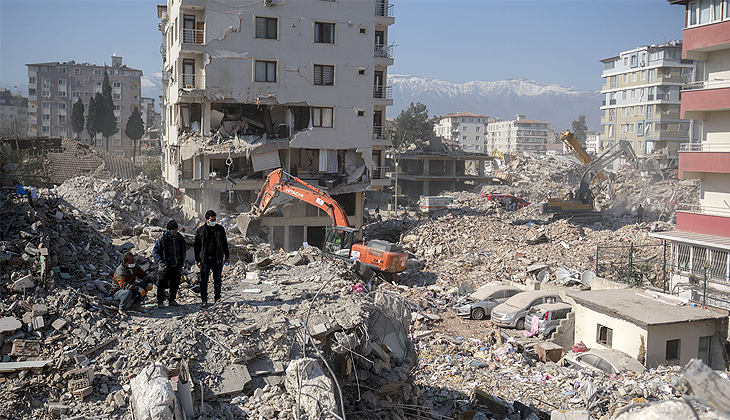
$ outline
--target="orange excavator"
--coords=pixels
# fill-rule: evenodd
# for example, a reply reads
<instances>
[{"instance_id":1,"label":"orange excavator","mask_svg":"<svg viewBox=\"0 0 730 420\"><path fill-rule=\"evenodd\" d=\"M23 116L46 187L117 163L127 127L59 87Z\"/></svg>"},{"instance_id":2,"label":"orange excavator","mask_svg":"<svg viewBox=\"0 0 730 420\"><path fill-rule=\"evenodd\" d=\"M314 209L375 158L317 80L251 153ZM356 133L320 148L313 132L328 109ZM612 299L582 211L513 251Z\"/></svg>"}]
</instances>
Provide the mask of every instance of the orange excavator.
<instances>
[{"instance_id":1,"label":"orange excavator","mask_svg":"<svg viewBox=\"0 0 730 420\"><path fill-rule=\"evenodd\" d=\"M356 261L356 272L366 278L378 275L389 281L397 281L397 273L404 271L407 265L408 253L396 244L381 240L373 240L363 243L360 230L350 226L346 213L342 206L327 193L278 168L269 174L249 213L239 215L237 219L239 230L248 237L258 236L261 219L269 207L273 199L281 192L306 202L323 210L331 217L333 224L327 228L325 239L322 249L324 253L337 257Z\"/></svg>"}]
</instances>

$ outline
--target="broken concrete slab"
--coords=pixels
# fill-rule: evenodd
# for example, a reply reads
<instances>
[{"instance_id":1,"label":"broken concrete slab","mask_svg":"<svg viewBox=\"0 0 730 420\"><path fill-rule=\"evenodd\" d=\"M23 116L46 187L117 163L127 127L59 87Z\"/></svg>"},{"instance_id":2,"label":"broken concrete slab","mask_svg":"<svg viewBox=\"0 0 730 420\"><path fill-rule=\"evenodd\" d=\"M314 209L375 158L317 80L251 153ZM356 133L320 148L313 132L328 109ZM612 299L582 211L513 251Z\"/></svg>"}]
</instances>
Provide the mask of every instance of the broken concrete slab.
<instances>
[{"instance_id":1,"label":"broken concrete slab","mask_svg":"<svg viewBox=\"0 0 730 420\"><path fill-rule=\"evenodd\" d=\"M286 370L286 375L285 386L290 395L294 395L298 403L309 418L319 418L327 413L336 411L336 403L334 395L335 390L332 382L330 378L326 376L315 359L306 358L304 359L292 360Z\"/></svg>"},{"instance_id":2,"label":"broken concrete slab","mask_svg":"<svg viewBox=\"0 0 730 420\"><path fill-rule=\"evenodd\" d=\"M11 291L22 292L26 290L34 288L35 284L32 279L31 275L27 275L15 281L10 287Z\"/></svg>"},{"instance_id":3,"label":"broken concrete slab","mask_svg":"<svg viewBox=\"0 0 730 420\"><path fill-rule=\"evenodd\" d=\"M251 376L247 367L243 365L234 364L226 367L221 375L219 385L213 391L216 396L224 396L236 394L242 392L246 384L251 381Z\"/></svg>"},{"instance_id":4,"label":"broken concrete slab","mask_svg":"<svg viewBox=\"0 0 730 420\"><path fill-rule=\"evenodd\" d=\"M13 362L0 363L0 373L5 373L19 371L23 370L30 369L42 368L49 364L53 362L52 360L39 360L35 361Z\"/></svg>"},{"instance_id":5,"label":"broken concrete slab","mask_svg":"<svg viewBox=\"0 0 730 420\"><path fill-rule=\"evenodd\" d=\"M0 318L0 334L16 332L15 331L22 327L22 323L15 317L10 316L6 317Z\"/></svg>"}]
</instances>

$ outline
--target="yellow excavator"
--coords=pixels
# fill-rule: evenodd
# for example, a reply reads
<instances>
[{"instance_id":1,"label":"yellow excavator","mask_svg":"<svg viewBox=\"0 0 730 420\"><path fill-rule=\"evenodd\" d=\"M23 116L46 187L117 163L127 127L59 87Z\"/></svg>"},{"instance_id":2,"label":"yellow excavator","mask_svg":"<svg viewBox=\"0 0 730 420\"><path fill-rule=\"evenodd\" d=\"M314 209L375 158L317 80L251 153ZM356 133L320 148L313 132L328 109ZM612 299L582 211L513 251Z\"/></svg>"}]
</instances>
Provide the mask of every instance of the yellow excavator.
<instances>
[{"instance_id":1,"label":"yellow excavator","mask_svg":"<svg viewBox=\"0 0 730 420\"><path fill-rule=\"evenodd\" d=\"M630 160L636 165L638 165L638 159L629 141L621 140L587 165L581 178L579 189L570 192L562 197L549 197L547 200L540 203L539 207L541 214L552 213L584 213L594 211L593 205L594 197L590 187L592 181L606 166L622 156Z\"/></svg>"},{"instance_id":2,"label":"yellow excavator","mask_svg":"<svg viewBox=\"0 0 730 420\"><path fill-rule=\"evenodd\" d=\"M558 138L571 150L575 153L584 166L589 165L593 160L589 154L585 150L580 143L574 134L569 129L559 135ZM596 176L597 181L603 181L607 178L600 172Z\"/></svg>"}]
</instances>

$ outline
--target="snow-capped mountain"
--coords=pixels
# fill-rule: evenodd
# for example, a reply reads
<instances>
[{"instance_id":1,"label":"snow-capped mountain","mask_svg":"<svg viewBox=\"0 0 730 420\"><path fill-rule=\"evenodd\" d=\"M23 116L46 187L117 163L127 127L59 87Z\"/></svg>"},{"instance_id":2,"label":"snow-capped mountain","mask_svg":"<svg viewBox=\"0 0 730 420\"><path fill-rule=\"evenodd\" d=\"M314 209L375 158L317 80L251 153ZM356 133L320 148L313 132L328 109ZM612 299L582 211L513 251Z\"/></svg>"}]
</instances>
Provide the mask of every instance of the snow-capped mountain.
<instances>
[{"instance_id":1,"label":"snow-capped mountain","mask_svg":"<svg viewBox=\"0 0 730 420\"><path fill-rule=\"evenodd\" d=\"M430 79L421 77L395 74L388 76L388 85L392 85L394 105L389 110L389 116L396 116L412 102L420 102L427 105L430 116L439 116L462 111L467 111L508 120L514 119L516 114L526 114L528 118L549 122L556 131L570 129L572 121L582 114L586 115L587 125L592 129L600 129L600 109L602 97L599 91L582 91L570 86L551 84L520 78L491 82L475 81L458 84L436 79Z\"/></svg>"},{"instance_id":2,"label":"snow-capped mountain","mask_svg":"<svg viewBox=\"0 0 730 420\"><path fill-rule=\"evenodd\" d=\"M141 89L142 97L153 98L155 99L155 104L158 112L160 110L159 103L159 97L162 92L162 84L161 79L162 75L161 71L153 74L141 76Z\"/></svg>"}]
</instances>

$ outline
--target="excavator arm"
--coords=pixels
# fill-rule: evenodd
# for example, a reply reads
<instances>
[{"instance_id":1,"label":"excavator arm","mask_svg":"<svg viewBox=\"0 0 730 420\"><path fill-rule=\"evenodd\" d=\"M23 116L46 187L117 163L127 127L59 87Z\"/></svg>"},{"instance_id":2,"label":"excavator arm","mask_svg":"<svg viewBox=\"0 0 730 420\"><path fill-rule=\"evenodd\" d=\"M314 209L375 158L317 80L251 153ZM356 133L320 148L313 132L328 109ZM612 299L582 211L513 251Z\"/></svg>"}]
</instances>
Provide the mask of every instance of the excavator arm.
<instances>
[{"instance_id":1,"label":"excavator arm","mask_svg":"<svg viewBox=\"0 0 730 420\"><path fill-rule=\"evenodd\" d=\"M281 192L311 204L323 210L331 217L334 226L351 228L345 211L340 204L327 193L280 169L277 169L269 174L264 185L261 189L256 200L252 205L250 212L239 216L238 221L240 230L248 237L257 236L261 218L269 207L274 197Z\"/></svg>"},{"instance_id":2,"label":"excavator arm","mask_svg":"<svg viewBox=\"0 0 730 420\"><path fill-rule=\"evenodd\" d=\"M579 190L581 192L585 192L590 190L590 184L595 176L601 172L606 166L622 156L624 156L636 163L639 162L631 144L628 141L622 140L617 144L615 145L589 164L582 175Z\"/></svg>"},{"instance_id":3,"label":"excavator arm","mask_svg":"<svg viewBox=\"0 0 730 420\"><path fill-rule=\"evenodd\" d=\"M593 160L589 154L585 150L580 143L574 134L569 130L564 131L566 132L561 133L558 137L567 147L575 153L584 166L590 165ZM597 175L600 182L606 179L604 175L599 172Z\"/></svg>"}]
</instances>

